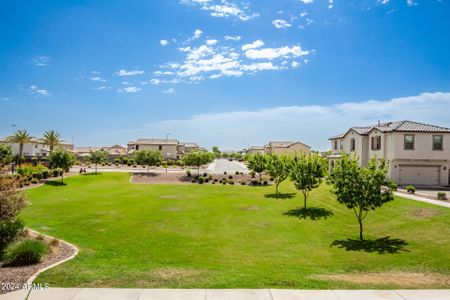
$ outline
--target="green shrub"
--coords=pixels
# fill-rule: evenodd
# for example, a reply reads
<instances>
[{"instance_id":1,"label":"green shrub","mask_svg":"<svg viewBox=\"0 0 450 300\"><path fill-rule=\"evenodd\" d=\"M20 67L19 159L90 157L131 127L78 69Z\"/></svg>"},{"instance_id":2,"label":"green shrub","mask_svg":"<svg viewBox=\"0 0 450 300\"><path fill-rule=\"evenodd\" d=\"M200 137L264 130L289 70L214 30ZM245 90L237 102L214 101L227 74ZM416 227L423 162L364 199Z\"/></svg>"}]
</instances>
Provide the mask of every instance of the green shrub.
<instances>
[{"instance_id":1,"label":"green shrub","mask_svg":"<svg viewBox=\"0 0 450 300\"><path fill-rule=\"evenodd\" d=\"M196 179L194 177L191 181L191 183L195 183L196 181Z\"/></svg>"},{"instance_id":2,"label":"green shrub","mask_svg":"<svg viewBox=\"0 0 450 300\"><path fill-rule=\"evenodd\" d=\"M268 185L268 181L266 180L264 180L263 183L263 185L267 186Z\"/></svg>"},{"instance_id":3,"label":"green shrub","mask_svg":"<svg viewBox=\"0 0 450 300\"><path fill-rule=\"evenodd\" d=\"M193 176L192 175L190 170L186 170L186 175L189 177Z\"/></svg>"},{"instance_id":4,"label":"green shrub","mask_svg":"<svg viewBox=\"0 0 450 300\"><path fill-rule=\"evenodd\" d=\"M437 199L440 200L447 200L447 197L445 192L438 192L437 195Z\"/></svg>"},{"instance_id":5,"label":"green shrub","mask_svg":"<svg viewBox=\"0 0 450 300\"><path fill-rule=\"evenodd\" d=\"M37 178L33 178L31 181L32 184L36 184L39 183L39 179Z\"/></svg>"},{"instance_id":6,"label":"green shrub","mask_svg":"<svg viewBox=\"0 0 450 300\"><path fill-rule=\"evenodd\" d=\"M228 174L226 173L228 172L224 171L224 175Z\"/></svg>"},{"instance_id":7,"label":"green shrub","mask_svg":"<svg viewBox=\"0 0 450 300\"><path fill-rule=\"evenodd\" d=\"M50 172L47 168L47 170L42 171L42 175L43 179L46 179L50 177Z\"/></svg>"},{"instance_id":8,"label":"green shrub","mask_svg":"<svg viewBox=\"0 0 450 300\"><path fill-rule=\"evenodd\" d=\"M133 164L133 168L137 168L137 164Z\"/></svg>"},{"instance_id":9,"label":"green shrub","mask_svg":"<svg viewBox=\"0 0 450 300\"><path fill-rule=\"evenodd\" d=\"M121 163L122 161L122 159L118 157L114 159L114 163L117 165Z\"/></svg>"},{"instance_id":10,"label":"green shrub","mask_svg":"<svg viewBox=\"0 0 450 300\"><path fill-rule=\"evenodd\" d=\"M213 180L213 176L211 175L209 175L208 178L209 180Z\"/></svg>"},{"instance_id":11,"label":"green shrub","mask_svg":"<svg viewBox=\"0 0 450 300\"><path fill-rule=\"evenodd\" d=\"M242 185L246 185L246 182L245 181L241 181L240 184Z\"/></svg>"},{"instance_id":12,"label":"green shrub","mask_svg":"<svg viewBox=\"0 0 450 300\"><path fill-rule=\"evenodd\" d=\"M397 184L393 183L391 183L391 190L396 191L398 190L398 188Z\"/></svg>"},{"instance_id":13,"label":"green shrub","mask_svg":"<svg viewBox=\"0 0 450 300\"><path fill-rule=\"evenodd\" d=\"M256 174L256 172L252 171L251 170L250 174L252 178L255 178Z\"/></svg>"},{"instance_id":14,"label":"green shrub","mask_svg":"<svg viewBox=\"0 0 450 300\"><path fill-rule=\"evenodd\" d=\"M18 266L39 263L44 255L45 255L47 250L44 242L35 240L31 240L27 239L19 242L8 247L5 252L4 258L8 265Z\"/></svg>"},{"instance_id":15,"label":"green shrub","mask_svg":"<svg viewBox=\"0 0 450 300\"><path fill-rule=\"evenodd\" d=\"M229 180L228 182L230 185L234 185L234 181L233 180Z\"/></svg>"},{"instance_id":16,"label":"green shrub","mask_svg":"<svg viewBox=\"0 0 450 300\"><path fill-rule=\"evenodd\" d=\"M239 175L240 174L238 170L237 172L236 170L235 175Z\"/></svg>"},{"instance_id":17,"label":"green shrub","mask_svg":"<svg viewBox=\"0 0 450 300\"><path fill-rule=\"evenodd\" d=\"M198 182L199 184L203 184L205 180L203 176L201 176L198 178Z\"/></svg>"},{"instance_id":18,"label":"green shrub","mask_svg":"<svg viewBox=\"0 0 450 300\"><path fill-rule=\"evenodd\" d=\"M410 185L409 184L406 188L407 192L413 194L416 192L416 188L414 186Z\"/></svg>"},{"instance_id":19,"label":"green shrub","mask_svg":"<svg viewBox=\"0 0 450 300\"><path fill-rule=\"evenodd\" d=\"M30 182L28 181L24 181L23 185L25 186L29 186L30 184Z\"/></svg>"},{"instance_id":20,"label":"green shrub","mask_svg":"<svg viewBox=\"0 0 450 300\"><path fill-rule=\"evenodd\" d=\"M222 183L224 185L226 185L227 184L227 180L223 180Z\"/></svg>"},{"instance_id":21,"label":"green shrub","mask_svg":"<svg viewBox=\"0 0 450 300\"><path fill-rule=\"evenodd\" d=\"M230 175L229 174L228 179L232 180L230 179L233 179L233 177L234 176Z\"/></svg>"},{"instance_id":22,"label":"green shrub","mask_svg":"<svg viewBox=\"0 0 450 300\"><path fill-rule=\"evenodd\" d=\"M32 166L30 165L22 165L18 167L17 166L16 172L17 170L17 173L23 176L26 175L31 175L34 170Z\"/></svg>"},{"instance_id":23,"label":"green shrub","mask_svg":"<svg viewBox=\"0 0 450 300\"><path fill-rule=\"evenodd\" d=\"M203 173L203 177L206 177L204 178L208 177L208 174L207 173Z\"/></svg>"},{"instance_id":24,"label":"green shrub","mask_svg":"<svg viewBox=\"0 0 450 300\"><path fill-rule=\"evenodd\" d=\"M9 221L4 221L0 222L0 256L1 258L3 252L10 243L14 241L23 234L24 225L22 221L19 219L15 219L17 220Z\"/></svg>"},{"instance_id":25,"label":"green shrub","mask_svg":"<svg viewBox=\"0 0 450 300\"><path fill-rule=\"evenodd\" d=\"M218 179L216 178L212 181L217 182L218 182Z\"/></svg>"}]
</instances>

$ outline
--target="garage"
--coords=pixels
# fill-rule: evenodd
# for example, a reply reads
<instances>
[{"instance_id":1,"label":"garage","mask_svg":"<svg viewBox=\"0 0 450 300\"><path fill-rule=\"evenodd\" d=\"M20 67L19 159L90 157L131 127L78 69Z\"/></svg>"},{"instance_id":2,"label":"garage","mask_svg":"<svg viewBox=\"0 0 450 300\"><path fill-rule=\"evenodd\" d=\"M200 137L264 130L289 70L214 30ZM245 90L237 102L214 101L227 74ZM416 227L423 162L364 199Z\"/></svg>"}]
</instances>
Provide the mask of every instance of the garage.
<instances>
[{"instance_id":1,"label":"garage","mask_svg":"<svg viewBox=\"0 0 450 300\"><path fill-rule=\"evenodd\" d=\"M399 184L404 185L410 184L411 185L425 186L426 185L432 186L436 186L440 185L440 166L401 165L399 167Z\"/></svg>"}]
</instances>

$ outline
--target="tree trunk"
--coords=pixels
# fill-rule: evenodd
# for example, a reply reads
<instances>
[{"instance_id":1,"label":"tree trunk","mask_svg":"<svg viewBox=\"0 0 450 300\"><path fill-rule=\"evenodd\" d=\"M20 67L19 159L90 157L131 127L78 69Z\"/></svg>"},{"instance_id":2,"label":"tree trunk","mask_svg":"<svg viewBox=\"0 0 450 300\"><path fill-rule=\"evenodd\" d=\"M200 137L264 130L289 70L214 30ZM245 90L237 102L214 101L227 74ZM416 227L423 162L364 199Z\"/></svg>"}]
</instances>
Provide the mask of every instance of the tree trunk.
<instances>
[{"instance_id":1,"label":"tree trunk","mask_svg":"<svg viewBox=\"0 0 450 300\"><path fill-rule=\"evenodd\" d=\"M360 230L360 240L362 241L364 240L363 235L363 229L362 220L359 218L358 218Z\"/></svg>"},{"instance_id":2,"label":"tree trunk","mask_svg":"<svg viewBox=\"0 0 450 300\"><path fill-rule=\"evenodd\" d=\"M95 163L95 172L97 175L97 163Z\"/></svg>"},{"instance_id":3,"label":"tree trunk","mask_svg":"<svg viewBox=\"0 0 450 300\"><path fill-rule=\"evenodd\" d=\"M64 170L63 170L61 175L62 177L62 183L64 183Z\"/></svg>"},{"instance_id":4,"label":"tree trunk","mask_svg":"<svg viewBox=\"0 0 450 300\"><path fill-rule=\"evenodd\" d=\"M20 166L22 162L23 151L23 147L24 145L25 144L21 143L19 145L19 152L18 165Z\"/></svg>"},{"instance_id":5,"label":"tree trunk","mask_svg":"<svg viewBox=\"0 0 450 300\"><path fill-rule=\"evenodd\" d=\"M277 196L279 192L279 184L281 183L277 182L276 183L276 192Z\"/></svg>"},{"instance_id":6,"label":"tree trunk","mask_svg":"<svg viewBox=\"0 0 450 300\"><path fill-rule=\"evenodd\" d=\"M200 166L198 166L197 175L199 175L199 172Z\"/></svg>"},{"instance_id":7,"label":"tree trunk","mask_svg":"<svg viewBox=\"0 0 450 300\"><path fill-rule=\"evenodd\" d=\"M303 192L304 198L304 208L306 211L307 207L307 193Z\"/></svg>"},{"instance_id":8,"label":"tree trunk","mask_svg":"<svg viewBox=\"0 0 450 300\"><path fill-rule=\"evenodd\" d=\"M259 173L259 181L261 184L262 180L262 173Z\"/></svg>"}]
</instances>

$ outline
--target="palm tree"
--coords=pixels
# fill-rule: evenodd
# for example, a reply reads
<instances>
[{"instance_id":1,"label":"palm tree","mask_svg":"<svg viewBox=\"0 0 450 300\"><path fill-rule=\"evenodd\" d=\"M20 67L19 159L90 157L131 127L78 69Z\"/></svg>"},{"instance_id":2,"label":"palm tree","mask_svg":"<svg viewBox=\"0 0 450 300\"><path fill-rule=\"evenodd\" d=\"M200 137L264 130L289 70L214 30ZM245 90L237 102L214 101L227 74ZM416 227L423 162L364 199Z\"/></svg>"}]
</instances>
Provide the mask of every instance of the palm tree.
<instances>
[{"instance_id":1,"label":"palm tree","mask_svg":"<svg viewBox=\"0 0 450 300\"><path fill-rule=\"evenodd\" d=\"M20 166L22 158L23 154L23 150L24 144L29 143L32 141L33 137L31 137L27 131L28 130L17 130L14 134L14 135L7 138L7 141L11 143L15 143L19 144L19 154L18 163Z\"/></svg>"},{"instance_id":2,"label":"palm tree","mask_svg":"<svg viewBox=\"0 0 450 300\"><path fill-rule=\"evenodd\" d=\"M61 135L57 132L53 130L49 130L45 132L42 139L41 140L44 144L45 145L49 146L50 151L50 155L53 152L54 148L60 144L62 142Z\"/></svg>"}]
</instances>

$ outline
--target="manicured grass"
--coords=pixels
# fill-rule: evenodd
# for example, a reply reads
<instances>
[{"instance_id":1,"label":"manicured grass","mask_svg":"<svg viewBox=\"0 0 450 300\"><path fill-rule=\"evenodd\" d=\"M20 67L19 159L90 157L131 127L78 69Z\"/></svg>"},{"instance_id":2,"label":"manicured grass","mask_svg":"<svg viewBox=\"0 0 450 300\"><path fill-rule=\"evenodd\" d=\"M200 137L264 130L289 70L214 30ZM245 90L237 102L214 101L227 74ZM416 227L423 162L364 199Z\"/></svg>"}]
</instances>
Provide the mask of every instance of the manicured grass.
<instances>
[{"instance_id":1,"label":"manicured grass","mask_svg":"<svg viewBox=\"0 0 450 300\"><path fill-rule=\"evenodd\" d=\"M291 198L279 199L265 196L274 192L274 187L225 186L219 185L135 185L128 183L129 175L122 173L68 177L66 186L45 186L28 191L31 203L22 216L28 226L36 230L72 242L81 249L77 258L41 274L37 281L60 287L117 287L228 288L261 288L265 287L296 288L393 288L388 285L359 284L346 282L319 280L316 275L340 273L401 271L425 273L433 272L450 276L450 210L400 198L369 214L366 224L366 237L372 242L364 244L347 240L358 238L358 226L353 212L338 204L325 184L311 194L309 206L317 208L304 218L299 217L302 200L300 194ZM295 193L292 183L285 183L280 187L283 193ZM336 241L340 245L354 250L331 246ZM389 236L389 240L372 241ZM444 287L432 283L431 287Z\"/></svg>"}]
</instances>

